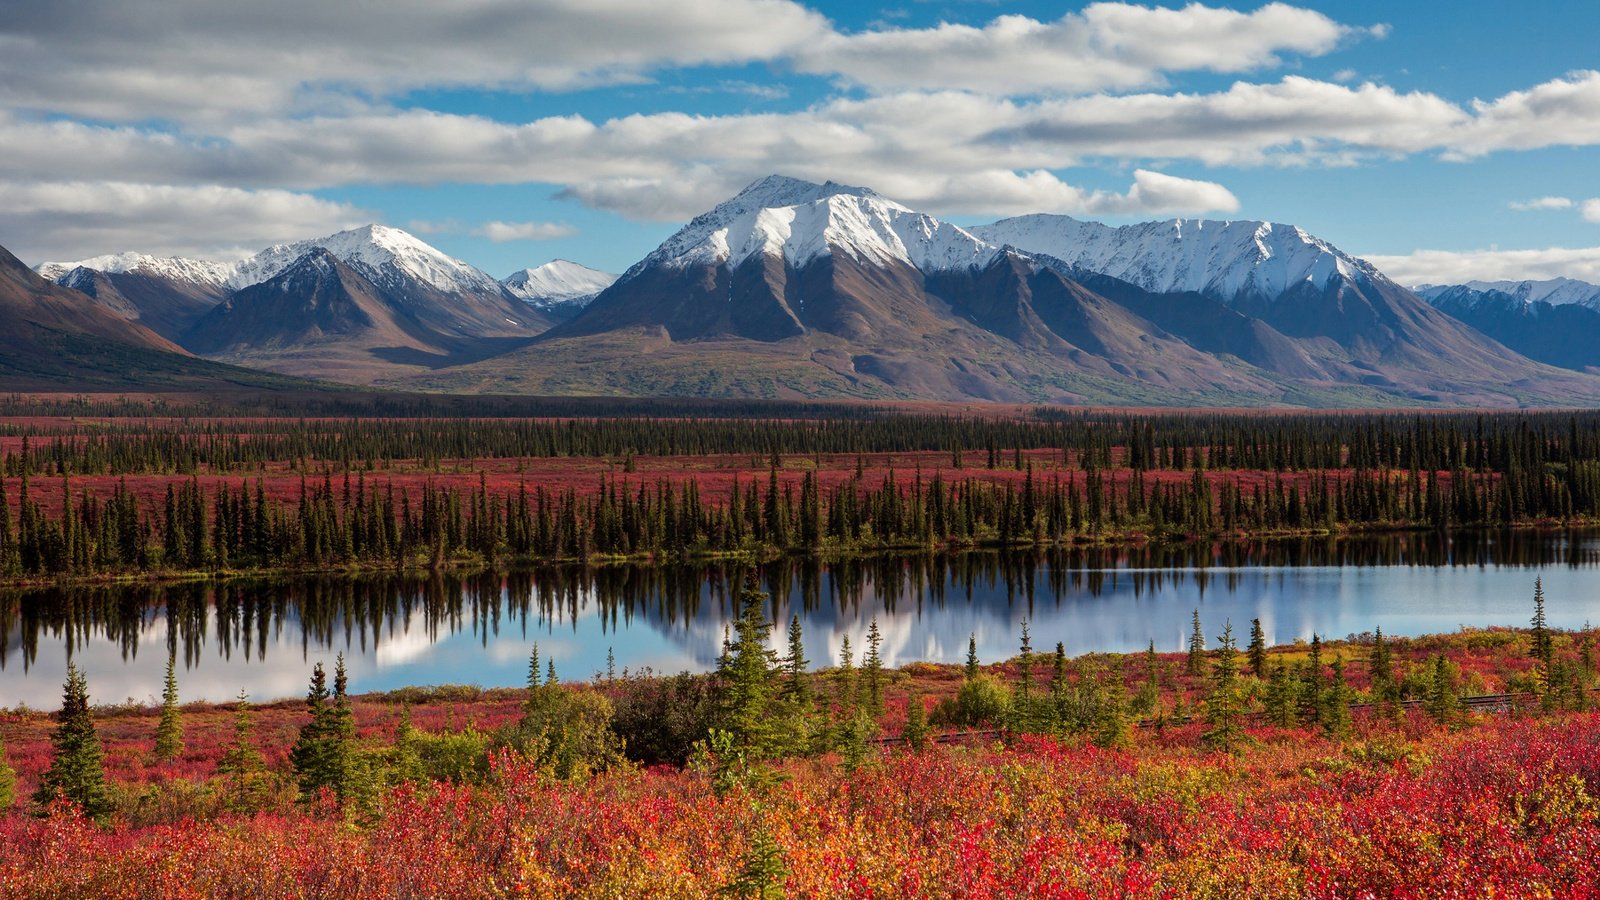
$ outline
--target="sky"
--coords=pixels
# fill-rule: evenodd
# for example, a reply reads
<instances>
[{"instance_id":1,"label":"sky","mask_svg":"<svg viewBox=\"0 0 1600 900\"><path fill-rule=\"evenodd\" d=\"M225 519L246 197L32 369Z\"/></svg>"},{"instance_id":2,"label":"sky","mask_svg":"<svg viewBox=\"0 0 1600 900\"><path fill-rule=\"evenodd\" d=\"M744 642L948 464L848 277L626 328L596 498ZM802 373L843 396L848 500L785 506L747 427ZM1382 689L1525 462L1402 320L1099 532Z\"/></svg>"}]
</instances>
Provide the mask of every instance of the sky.
<instances>
[{"instance_id":1,"label":"sky","mask_svg":"<svg viewBox=\"0 0 1600 900\"><path fill-rule=\"evenodd\" d=\"M1369 260L1403 283L1568 276L1600 283L1600 2L1364 2L1158 4L903 0L885 3L776 0L274 0L15 0L0 23L0 243L32 265L125 251L224 259L374 221L402 228L498 277L557 257L620 272L694 216L768 173L857 184L961 225L1037 211L1119 223L1176 216L1287 221Z\"/></svg>"}]
</instances>

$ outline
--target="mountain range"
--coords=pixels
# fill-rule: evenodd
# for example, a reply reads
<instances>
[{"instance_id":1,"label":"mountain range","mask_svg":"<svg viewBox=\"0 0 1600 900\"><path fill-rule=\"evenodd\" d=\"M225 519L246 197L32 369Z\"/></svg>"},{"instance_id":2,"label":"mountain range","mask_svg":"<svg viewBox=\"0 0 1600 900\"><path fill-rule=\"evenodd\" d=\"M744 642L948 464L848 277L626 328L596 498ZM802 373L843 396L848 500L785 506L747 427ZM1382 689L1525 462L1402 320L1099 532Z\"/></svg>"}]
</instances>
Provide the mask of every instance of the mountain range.
<instances>
[{"instance_id":1,"label":"mountain range","mask_svg":"<svg viewBox=\"0 0 1600 900\"><path fill-rule=\"evenodd\" d=\"M270 249L233 265L128 255L41 266L39 271L102 311L195 354L240 365L406 389L503 393L817 397L1175 405L1590 405L1600 400L1600 385L1576 340L1546 348L1510 320L1552 318L1541 307L1600 317L1600 288L1585 296L1581 284L1406 289L1364 262L1292 225L1174 219L1116 228L1056 215L1025 216L967 229L939 220L863 188L771 176L697 217L618 278L561 259L499 281L397 229L373 226Z\"/></svg>"}]
</instances>

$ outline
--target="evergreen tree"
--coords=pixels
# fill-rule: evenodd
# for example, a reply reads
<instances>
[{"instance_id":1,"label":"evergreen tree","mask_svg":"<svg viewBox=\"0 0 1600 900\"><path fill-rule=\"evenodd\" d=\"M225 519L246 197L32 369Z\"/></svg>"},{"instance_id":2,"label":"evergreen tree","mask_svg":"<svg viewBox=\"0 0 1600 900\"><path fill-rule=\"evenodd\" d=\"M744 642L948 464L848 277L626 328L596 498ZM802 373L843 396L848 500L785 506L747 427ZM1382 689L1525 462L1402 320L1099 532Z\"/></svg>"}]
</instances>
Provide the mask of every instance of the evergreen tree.
<instances>
[{"instance_id":1,"label":"evergreen tree","mask_svg":"<svg viewBox=\"0 0 1600 900\"><path fill-rule=\"evenodd\" d=\"M1342 656L1335 656L1330 668L1330 679L1323 698L1324 709L1321 718L1321 725L1325 734L1333 740L1343 740L1348 734L1352 725L1350 709L1351 691L1345 676L1345 669Z\"/></svg>"},{"instance_id":2,"label":"evergreen tree","mask_svg":"<svg viewBox=\"0 0 1600 900\"><path fill-rule=\"evenodd\" d=\"M975 633L969 635L969 645L964 670L964 676L966 680L970 680L976 677L980 673L979 662L976 646Z\"/></svg>"},{"instance_id":3,"label":"evergreen tree","mask_svg":"<svg viewBox=\"0 0 1600 900\"><path fill-rule=\"evenodd\" d=\"M801 622L798 614L794 614L791 619L788 636L789 652L783 661L788 680L785 686L786 695L797 703L807 705L811 702L810 688L807 677L809 662L805 657Z\"/></svg>"},{"instance_id":4,"label":"evergreen tree","mask_svg":"<svg viewBox=\"0 0 1600 900\"><path fill-rule=\"evenodd\" d=\"M1453 725L1460 717L1460 699L1453 668L1443 653L1435 657L1432 668L1425 708L1430 717L1437 723L1443 725Z\"/></svg>"},{"instance_id":5,"label":"evergreen tree","mask_svg":"<svg viewBox=\"0 0 1600 900\"><path fill-rule=\"evenodd\" d=\"M1021 623L1021 635L1019 659L1019 697L1025 703L1031 694L1033 657L1031 646L1030 626L1027 619L1023 619Z\"/></svg>"},{"instance_id":6,"label":"evergreen tree","mask_svg":"<svg viewBox=\"0 0 1600 900\"><path fill-rule=\"evenodd\" d=\"M1308 726L1320 725L1325 711L1324 695L1325 681L1324 665L1322 660L1320 636L1314 633L1310 646L1310 651L1302 669L1297 690L1299 717L1301 724Z\"/></svg>"},{"instance_id":7,"label":"evergreen tree","mask_svg":"<svg viewBox=\"0 0 1600 900\"><path fill-rule=\"evenodd\" d=\"M349 790L346 780L350 751L350 735L346 728L347 719L340 709L343 704L342 697L337 700L329 690L323 665L318 661L314 667L306 702L312 718L300 731L297 742L290 751L289 758L296 775L303 801L311 802L323 788L331 789L342 801Z\"/></svg>"},{"instance_id":8,"label":"evergreen tree","mask_svg":"<svg viewBox=\"0 0 1600 900\"><path fill-rule=\"evenodd\" d=\"M1265 668L1267 653L1264 632L1259 618L1254 618L1252 622L1249 642L1247 648L1247 657L1251 672L1255 677L1264 679L1266 675Z\"/></svg>"},{"instance_id":9,"label":"evergreen tree","mask_svg":"<svg viewBox=\"0 0 1600 900\"><path fill-rule=\"evenodd\" d=\"M173 761L183 752L182 728L178 700L178 689L175 671L175 656L169 655L165 676L162 698L162 710L155 737L154 756L158 761Z\"/></svg>"},{"instance_id":10,"label":"evergreen tree","mask_svg":"<svg viewBox=\"0 0 1600 900\"><path fill-rule=\"evenodd\" d=\"M41 778L33 800L42 807L60 798L73 802L87 817L103 823L111 814L111 801L105 781L101 743L91 718L86 680L74 664L69 662L62 707L58 715L58 725L52 737L54 752L50 768Z\"/></svg>"},{"instance_id":11,"label":"evergreen tree","mask_svg":"<svg viewBox=\"0 0 1600 900\"><path fill-rule=\"evenodd\" d=\"M881 715L883 710L883 668L880 651L882 638L876 619L874 617L870 622L867 640L867 652L863 658L862 673L863 707L866 713L875 718Z\"/></svg>"},{"instance_id":12,"label":"evergreen tree","mask_svg":"<svg viewBox=\"0 0 1600 900\"><path fill-rule=\"evenodd\" d=\"M1394 676L1392 650L1379 627L1375 632L1374 642L1368 660L1368 665L1371 700L1380 716L1391 720L1400 717L1403 713L1399 684Z\"/></svg>"},{"instance_id":13,"label":"evergreen tree","mask_svg":"<svg viewBox=\"0 0 1600 900\"><path fill-rule=\"evenodd\" d=\"M1534 614L1531 620L1532 630L1532 639L1531 656L1539 662L1548 676L1553 660L1553 640L1546 619L1544 593L1542 587L1542 577L1537 577L1534 594Z\"/></svg>"},{"instance_id":14,"label":"evergreen tree","mask_svg":"<svg viewBox=\"0 0 1600 900\"><path fill-rule=\"evenodd\" d=\"M741 858L740 867L732 880L718 890L718 895L739 900L781 900L785 895L783 884L788 874L781 848L765 830L757 827L752 835L750 844Z\"/></svg>"},{"instance_id":15,"label":"evergreen tree","mask_svg":"<svg viewBox=\"0 0 1600 900\"><path fill-rule=\"evenodd\" d=\"M246 814L258 811L264 803L269 786L263 756L253 743L253 726L248 695L241 688L235 709L233 735L218 765L218 773L225 778L225 804L235 813Z\"/></svg>"},{"instance_id":16,"label":"evergreen tree","mask_svg":"<svg viewBox=\"0 0 1600 900\"><path fill-rule=\"evenodd\" d=\"M1266 690L1263 699L1264 717L1267 723L1279 728L1291 728L1298 722L1298 694L1296 682L1291 676L1288 668L1283 662L1270 664Z\"/></svg>"},{"instance_id":17,"label":"evergreen tree","mask_svg":"<svg viewBox=\"0 0 1600 900\"><path fill-rule=\"evenodd\" d=\"M906 744L913 752L920 753L925 749L928 736L928 721L923 699L920 695L912 695L908 700L905 726L902 735Z\"/></svg>"},{"instance_id":18,"label":"evergreen tree","mask_svg":"<svg viewBox=\"0 0 1600 900\"><path fill-rule=\"evenodd\" d=\"M527 681L527 689L530 695L541 686L541 676L539 652L537 642L535 642L531 649Z\"/></svg>"},{"instance_id":19,"label":"evergreen tree","mask_svg":"<svg viewBox=\"0 0 1600 900\"><path fill-rule=\"evenodd\" d=\"M769 596L759 590L752 579L743 592L742 613L735 626L726 666L717 673L720 693L718 716L720 728L729 734L736 749L752 758L766 758L782 753L782 735L773 719L773 703L779 666L776 655L767 645L770 628L763 609Z\"/></svg>"},{"instance_id":20,"label":"evergreen tree","mask_svg":"<svg viewBox=\"0 0 1600 900\"><path fill-rule=\"evenodd\" d=\"M1188 653L1186 669L1188 675L1195 677L1202 676L1204 669L1205 640L1197 607L1193 612L1191 634L1188 645Z\"/></svg>"},{"instance_id":21,"label":"evergreen tree","mask_svg":"<svg viewBox=\"0 0 1600 900\"><path fill-rule=\"evenodd\" d=\"M1205 716L1210 728L1203 736L1205 743L1212 748L1226 752L1236 752L1245 737L1240 723L1241 713L1236 681L1238 673L1237 652L1230 623L1226 623L1219 642L1212 671L1212 688L1205 701Z\"/></svg>"}]
</instances>

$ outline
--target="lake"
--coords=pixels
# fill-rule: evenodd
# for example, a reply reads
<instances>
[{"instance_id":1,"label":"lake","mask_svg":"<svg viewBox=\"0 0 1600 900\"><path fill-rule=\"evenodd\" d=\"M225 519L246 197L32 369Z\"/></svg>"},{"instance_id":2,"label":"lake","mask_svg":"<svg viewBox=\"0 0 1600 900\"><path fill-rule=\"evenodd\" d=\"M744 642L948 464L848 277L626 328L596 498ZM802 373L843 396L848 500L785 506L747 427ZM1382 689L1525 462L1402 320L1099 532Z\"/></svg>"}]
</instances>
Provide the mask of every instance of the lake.
<instances>
[{"instance_id":1,"label":"lake","mask_svg":"<svg viewBox=\"0 0 1600 900\"><path fill-rule=\"evenodd\" d=\"M434 684L522 685L532 642L566 680L592 678L613 654L616 666L666 673L712 669L748 571L722 565L552 569L490 574L229 580L225 582L0 591L0 706L57 707L69 657L87 672L93 702L156 701L169 654L176 656L183 699L228 700L244 688L256 701L303 695L312 664L344 652L355 693ZM1195 608L1211 644L1228 621L1243 644L1252 618L1260 618L1269 642L1284 643L1318 634L1338 638L1375 629L1401 636L1528 623L1535 577L1543 577L1551 625L1573 629L1600 619L1600 531L1520 531L1439 537L1431 534L1135 549L876 557L831 564L789 560L759 567L756 575L774 599L768 609L785 626L773 632L773 647L784 649L790 615L800 615L807 653L815 666L834 660L846 634L859 654L876 617L889 667L920 660L959 663L973 634L983 661L1015 655L1022 620L1029 619L1035 650L1048 651L1061 641L1069 653L1185 648Z\"/></svg>"}]
</instances>

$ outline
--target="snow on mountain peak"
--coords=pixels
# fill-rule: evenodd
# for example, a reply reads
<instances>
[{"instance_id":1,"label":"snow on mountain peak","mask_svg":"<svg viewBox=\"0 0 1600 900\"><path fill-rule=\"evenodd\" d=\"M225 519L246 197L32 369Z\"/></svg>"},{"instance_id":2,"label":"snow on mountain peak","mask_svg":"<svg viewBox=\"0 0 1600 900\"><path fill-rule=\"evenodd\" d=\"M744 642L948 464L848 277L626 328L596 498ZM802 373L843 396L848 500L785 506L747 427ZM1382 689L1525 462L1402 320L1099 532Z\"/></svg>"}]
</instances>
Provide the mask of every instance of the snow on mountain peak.
<instances>
[{"instance_id":1,"label":"snow on mountain peak","mask_svg":"<svg viewBox=\"0 0 1600 900\"><path fill-rule=\"evenodd\" d=\"M1373 267L1294 226L1268 222L1175 219L1115 227L1059 215L1038 214L1013 218L971 229L973 234L992 243L1055 258L1074 267L1115 277L1157 293L1198 292L1227 301L1255 296L1276 298L1301 282L1321 288L1337 277L1382 277Z\"/></svg>"},{"instance_id":2,"label":"snow on mountain peak","mask_svg":"<svg viewBox=\"0 0 1600 900\"><path fill-rule=\"evenodd\" d=\"M381 225L368 225L320 238L273 246L237 264L228 280L228 285L235 290L272 278L313 249L323 248L377 284L393 284L397 279L414 278L446 293L497 292L500 284L489 275L466 263L448 256L405 231Z\"/></svg>"},{"instance_id":3,"label":"snow on mountain peak","mask_svg":"<svg viewBox=\"0 0 1600 900\"><path fill-rule=\"evenodd\" d=\"M1515 281L1505 280L1495 281L1475 280L1467 282L1462 286L1478 292L1494 291L1507 294L1524 303L1544 302L1553 305L1575 304L1600 309L1600 286L1566 277L1558 277L1553 279Z\"/></svg>"},{"instance_id":4,"label":"snow on mountain peak","mask_svg":"<svg viewBox=\"0 0 1600 900\"><path fill-rule=\"evenodd\" d=\"M618 276L596 270L568 260L557 259L537 267L518 271L500 282L508 292L522 300L541 307L570 303L583 303L597 295L611 285Z\"/></svg>"},{"instance_id":5,"label":"snow on mountain peak","mask_svg":"<svg viewBox=\"0 0 1600 900\"><path fill-rule=\"evenodd\" d=\"M696 218L627 273L631 275L651 265L680 266L723 263L734 268L753 255L780 255L792 265L802 266L822 256L840 252L865 261L908 263L927 272L986 264L1001 252L962 229L915 212L868 189L829 182L821 185L776 175L762 179L711 211Z\"/></svg>"},{"instance_id":6,"label":"snow on mountain peak","mask_svg":"<svg viewBox=\"0 0 1600 900\"><path fill-rule=\"evenodd\" d=\"M81 268L110 274L139 273L180 281L219 285L226 282L232 271L230 264L174 257L160 258L136 252L125 252L65 263L49 262L40 265L35 269L42 277L58 283L75 270Z\"/></svg>"}]
</instances>

